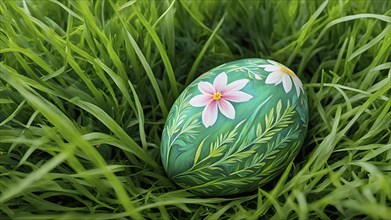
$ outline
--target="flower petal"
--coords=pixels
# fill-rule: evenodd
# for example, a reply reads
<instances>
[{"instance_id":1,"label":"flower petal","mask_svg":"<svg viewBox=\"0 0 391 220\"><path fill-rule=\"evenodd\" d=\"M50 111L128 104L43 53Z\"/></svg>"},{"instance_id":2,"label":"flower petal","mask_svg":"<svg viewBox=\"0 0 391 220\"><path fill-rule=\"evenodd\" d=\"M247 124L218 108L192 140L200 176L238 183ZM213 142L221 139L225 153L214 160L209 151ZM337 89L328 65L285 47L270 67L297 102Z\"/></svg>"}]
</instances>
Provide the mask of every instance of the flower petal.
<instances>
[{"instance_id":1,"label":"flower petal","mask_svg":"<svg viewBox=\"0 0 391 220\"><path fill-rule=\"evenodd\" d=\"M189 102L192 106L196 107L200 107L208 105L212 100L213 102L213 96L209 94L201 94L192 98Z\"/></svg>"},{"instance_id":2,"label":"flower petal","mask_svg":"<svg viewBox=\"0 0 391 220\"><path fill-rule=\"evenodd\" d=\"M216 122L218 113L218 108L217 103L216 101L212 101L206 106L202 113L202 121L204 125L206 128L213 125Z\"/></svg>"},{"instance_id":3,"label":"flower petal","mask_svg":"<svg viewBox=\"0 0 391 220\"><path fill-rule=\"evenodd\" d=\"M283 75L284 75L286 74L280 71L276 71L271 73L267 76L267 77L265 81L266 84L273 84L277 85L281 83L283 79Z\"/></svg>"},{"instance_id":4,"label":"flower petal","mask_svg":"<svg viewBox=\"0 0 391 220\"><path fill-rule=\"evenodd\" d=\"M224 72L220 73L215 79L213 85L216 92L221 92L227 84L227 74Z\"/></svg>"},{"instance_id":5,"label":"flower petal","mask_svg":"<svg viewBox=\"0 0 391 220\"><path fill-rule=\"evenodd\" d=\"M297 95L298 96L300 95L300 91L301 89L303 93L304 92L302 83L298 77L292 77L292 79L296 89Z\"/></svg>"},{"instance_id":6,"label":"flower petal","mask_svg":"<svg viewBox=\"0 0 391 220\"><path fill-rule=\"evenodd\" d=\"M291 78L288 74L284 74L283 77L283 86L286 93L287 93L291 90L292 86L292 82Z\"/></svg>"},{"instance_id":7,"label":"flower petal","mask_svg":"<svg viewBox=\"0 0 391 220\"><path fill-rule=\"evenodd\" d=\"M232 92L234 91L238 91L242 89L249 81L248 79L241 79L243 80L238 80L231 83L226 86L223 91L224 91L224 93Z\"/></svg>"},{"instance_id":8,"label":"flower petal","mask_svg":"<svg viewBox=\"0 0 391 220\"><path fill-rule=\"evenodd\" d=\"M229 102L223 99L220 99L218 102L218 106L222 114L226 116L226 117L230 119L234 119L235 117L235 110L232 104Z\"/></svg>"},{"instance_id":9,"label":"flower petal","mask_svg":"<svg viewBox=\"0 0 391 220\"><path fill-rule=\"evenodd\" d=\"M271 65L269 65L263 69L266 71L269 72L277 71L281 69L280 67Z\"/></svg>"},{"instance_id":10,"label":"flower petal","mask_svg":"<svg viewBox=\"0 0 391 220\"><path fill-rule=\"evenodd\" d=\"M258 65L258 67L263 68L264 68L264 70L268 72L272 72L281 69L277 66L276 66L269 64L260 64L262 65Z\"/></svg>"},{"instance_id":11,"label":"flower petal","mask_svg":"<svg viewBox=\"0 0 391 220\"><path fill-rule=\"evenodd\" d=\"M211 83L207 82L199 82L198 84L198 88L201 92L205 94L209 94L213 95L215 91L213 85Z\"/></svg>"},{"instance_id":12,"label":"flower petal","mask_svg":"<svg viewBox=\"0 0 391 220\"><path fill-rule=\"evenodd\" d=\"M250 95L241 91L235 91L233 92L227 93L222 96L222 99L225 100L233 102L244 102L249 100L254 97Z\"/></svg>"},{"instance_id":13,"label":"flower petal","mask_svg":"<svg viewBox=\"0 0 391 220\"><path fill-rule=\"evenodd\" d=\"M258 67L264 68L268 66L270 66L270 64L259 64Z\"/></svg>"}]
</instances>

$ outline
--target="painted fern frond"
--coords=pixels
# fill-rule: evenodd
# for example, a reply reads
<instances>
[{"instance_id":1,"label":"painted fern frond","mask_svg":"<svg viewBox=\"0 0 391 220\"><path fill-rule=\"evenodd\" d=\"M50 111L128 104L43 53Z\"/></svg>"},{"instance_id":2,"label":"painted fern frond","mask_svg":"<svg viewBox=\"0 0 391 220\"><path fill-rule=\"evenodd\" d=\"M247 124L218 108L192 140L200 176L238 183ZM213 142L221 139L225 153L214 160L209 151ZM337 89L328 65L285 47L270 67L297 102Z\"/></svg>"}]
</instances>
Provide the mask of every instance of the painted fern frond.
<instances>
[{"instance_id":1,"label":"painted fern frond","mask_svg":"<svg viewBox=\"0 0 391 220\"><path fill-rule=\"evenodd\" d=\"M300 131L299 126L294 126L296 127L290 129L286 135L282 139L281 137L277 137L275 142L268 143L267 152L266 150L265 154L259 155L256 154L251 161L251 163L246 163L244 169L237 170L231 175L237 175L241 177L246 173L256 175L262 168L262 173L266 173L267 169L273 168L273 170L279 170L280 164L285 162L285 161L289 155L284 155L278 154L281 150L289 145L293 148L293 150L297 147L298 143L297 141L292 142L297 136ZM264 167L265 164L269 164L267 168ZM272 162L267 163L268 160L272 160Z\"/></svg>"},{"instance_id":2,"label":"painted fern frond","mask_svg":"<svg viewBox=\"0 0 391 220\"><path fill-rule=\"evenodd\" d=\"M201 171L206 170L210 170L221 169L213 164L210 159L214 158L218 158L222 156L225 151L225 147L226 145L234 142L238 133L238 129L240 126L245 120L244 120L238 124L233 130L225 134L220 134L215 142L210 144L209 150L209 154L205 157L200 159L200 155L196 154L200 154L199 150L201 150L199 146L195 154L197 155L194 157L198 159L193 161L194 162L193 166L189 169L185 171L174 176L173 178L180 178L181 176L188 175L198 175Z\"/></svg>"},{"instance_id":3,"label":"painted fern frond","mask_svg":"<svg viewBox=\"0 0 391 220\"><path fill-rule=\"evenodd\" d=\"M168 120L169 124L167 126L167 137L168 137L167 141L168 143L165 154L166 159L165 162L165 166L168 167L168 163L171 150L175 141L180 139L181 135L185 134L183 138L184 140L195 139L194 135L200 126L200 122L197 119L199 115L197 114L194 115L189 119L185 121L186 116L184 113L191 107L189 103L192 94L186 94L186 90L180 97L178 101L174 104L173 109L173 120Z\"/></svg>"},{"instance_id":4,"label":"painted fern frond","mask_svg":"<svg viewBox=\"0 0 391 220\"><path fill-rule=\"evenodd\" d=\"M293 115L297 112L295 111L294 110L294 106L290 105L289 99L286 108L282 114L281 113L281 109L282 107L281 100L279 100L276 107L276 114L274 118L274 108L272 108L268 115L269 116L265 115L265 128L263 129L261 124L260 122L257 126L256 134L257 138L255 138L252 142L248 144L245 148L247 148L255 144L259 144L266 143L270 140L271 140L273 136L284 128L289 126L293 121Z\"/></svg>"}]
</instances>

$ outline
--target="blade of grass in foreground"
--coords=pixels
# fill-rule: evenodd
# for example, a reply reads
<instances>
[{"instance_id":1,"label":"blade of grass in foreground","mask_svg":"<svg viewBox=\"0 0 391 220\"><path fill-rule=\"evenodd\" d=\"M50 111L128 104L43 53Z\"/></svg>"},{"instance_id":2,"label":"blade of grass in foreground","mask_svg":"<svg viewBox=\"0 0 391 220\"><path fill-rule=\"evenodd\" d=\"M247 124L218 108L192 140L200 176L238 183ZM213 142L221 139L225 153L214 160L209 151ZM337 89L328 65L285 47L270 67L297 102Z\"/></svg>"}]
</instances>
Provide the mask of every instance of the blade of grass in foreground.
<instances>
[{"instance_id":1,"label":"blade of grass in foreground","mask_svg":"<svg viewBox=\"0 0 391 220\"><path fill-rule=\"evenodd\" d=\"M214 30L204 45L201 51L198 55L193 64L186 78L186 82L185 83L186 85L190 84L191 81L194 80L194 76L197 70L198 66L201 61L202 58L206 52L209 46L212 42L218 31L220 29L224 22L225 18L227 14L224 14Z\"/></svg>"},{"instance_id":2,"label":"blade of grass in foreground","mask_svg":"<svg viewBox=\"0 0 391 220\"><path fill-rule=\"evenodd\" d=\"M143 66L152 85L153 89L154 89L157 96L158 101L163 114L163 117L166 118L168 114L168 111L166 106L164 102L163 96L159 87L157 83L157 81L150 66L147 61L143 53L129 30L129 29L119 14L117 10L114 10L117 16L124 28L127 38L132 46Z\"/></svg>"},{"instance_id":3,"label":"blade of grass in foreground","mask_svg":"<svg viewBox=\"0 0 391 220\"><path fill-rule=\"evenodd\" d=\"M179 95L178 92L177 84L176 80L175 75L170 62L167 55L166 51L161 42L159 38L154 30L148 22L140 13L136 7L132 5L133 10L136 14L151 36L161 56L167 72L168 77L170 82L171 88L173 91L173 96L177 97Z\"/></svg>"},{"instance_id":4,"label":"blade of grass in foreground","mask_svg":"<svg viewBox=\"0 0 391 220\"><path fill-rule=\"evenodd\" d=\"M58 128L61 133L69 142L75 144L72 146L80 146L82 150L86 152L86 154L90 156L97 166L103 170L107 179L111 182L113 188L116 192L117 196L124 208L131 217L139 220L142 216L136 211L121 183L114 174L107 169L106 164L101 156L97 152L90 143L83 139L77 128L74 125L65 115L52 104L46 100L32 93L30 87L23 81L19 79L17 73L0 63L0 77L6 81L16 89L38 110L52 123ZM25 189L22 187L27 187L32 181L36 180L31 173L30 178L18 185L14 186L6 191L12 193L2 194L0 201L4 202L14 196L19 192ZM40 174L38 177L43 175L66 158L67 154L64 153L64 155L62 155L39 170Z\"/></svg>"},{"instance_id":5,"label":"blade of grass in foreground","mask_svg":"<svg viewBox=\"0 0 391 220\"><path fill-rule=\"evenodd\" d=\"M51 93L69 101L80 107L93 115L109 128L113 133L117 135L120 139L129 144L129 147L126 148L126 150L134 154L138 157L143 161L155 168L160 167L145 151L141 149L139 145L131 138L129 136L109 115L97 106L91 103L84 101L79 98L67 98L66 91L62 91L58 90L56 94L39 84L29 79L22 76L18 76L15 74L14 76L21 79L26 80L27 84L43 91ZM3 70L7 70L5 66Z\"/></svg>"}]
</instances>

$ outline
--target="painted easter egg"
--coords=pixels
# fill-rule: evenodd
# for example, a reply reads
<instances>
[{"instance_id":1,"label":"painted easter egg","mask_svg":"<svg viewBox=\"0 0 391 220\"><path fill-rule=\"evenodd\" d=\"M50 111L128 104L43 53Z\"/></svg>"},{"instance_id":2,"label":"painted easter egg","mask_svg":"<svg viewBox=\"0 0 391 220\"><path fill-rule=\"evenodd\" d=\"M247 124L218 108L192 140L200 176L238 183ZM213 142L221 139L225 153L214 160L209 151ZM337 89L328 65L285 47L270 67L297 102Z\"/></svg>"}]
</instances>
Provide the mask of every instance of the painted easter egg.
<instances>
[{"instance_id":1,"label":"painted easter egg","mask_svg":"<svg viewBox=\"0 0 391 220\"><path fill-rule=\"evenodd\" d=\"M203 74L189 85L181 94L175 102L170 111L162 134L161 149L161 156L163 165L169 178L178 185L200 195L209 196L220 196L237 194L250 191L268 182L280 174L294 158L300 149L304 139L308 122L307 96L304 92L302 83L295 73L287 67L275 61L254 58L235 61L223 64Z\"/></svg>"}]
</instances>

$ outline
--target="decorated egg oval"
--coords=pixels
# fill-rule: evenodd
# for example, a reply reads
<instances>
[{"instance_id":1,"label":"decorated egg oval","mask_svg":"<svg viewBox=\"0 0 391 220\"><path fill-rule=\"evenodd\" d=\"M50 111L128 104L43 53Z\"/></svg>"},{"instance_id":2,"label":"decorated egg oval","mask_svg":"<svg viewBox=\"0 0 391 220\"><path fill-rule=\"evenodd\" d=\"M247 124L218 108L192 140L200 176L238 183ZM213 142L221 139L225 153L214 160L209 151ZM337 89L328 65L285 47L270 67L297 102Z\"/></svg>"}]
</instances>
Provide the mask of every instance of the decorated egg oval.
<instances>
[{"instance_id":1,"label":"decorated egg oval","mask_svg":"<svg viewBox=\"0 0 391 220\"><path fill-rule=\"evenodd\" d=\"M232 195L250 191L268 182L280 174L294 158L300 149L304 139L308 122L307 96L304 92L302 83L295 73L285 66L275 61L254 58L235 61L223 64L203 74L189 85L181 94L175 102L170 111L162 134L161 149L162 162L168 176L174 183L197 194L205 196L219 196Z\"/></svg>"}]
</instances>

